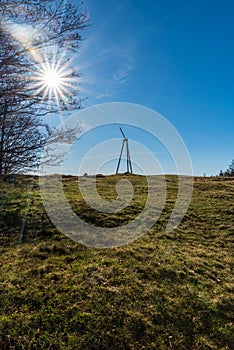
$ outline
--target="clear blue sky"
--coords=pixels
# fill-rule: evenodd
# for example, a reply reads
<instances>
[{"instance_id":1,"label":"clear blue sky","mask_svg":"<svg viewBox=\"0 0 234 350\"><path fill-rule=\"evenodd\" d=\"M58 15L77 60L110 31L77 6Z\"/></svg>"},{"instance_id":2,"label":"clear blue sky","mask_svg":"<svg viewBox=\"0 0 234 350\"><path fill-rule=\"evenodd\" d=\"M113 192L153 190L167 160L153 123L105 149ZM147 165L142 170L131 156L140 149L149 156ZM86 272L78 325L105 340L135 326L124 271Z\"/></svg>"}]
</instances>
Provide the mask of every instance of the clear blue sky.
<instances>
[{"instance_id":1,"label":"clear blue sky","mask_svg":"<svg viewBox=\"0 0 234 350\"><path fill-rule=\"evenodd\" d=\"M88 96L83 107L108 102L129 102L139 104L154 109L167 118L176 128L184 140L190 153L195 175L216 175L220 169L226 169L234 156L234 21L234 2L230 0L203 0L199 1L175 0L85 0L84 6L88 11L91 25L85 33L86 39L82 44L80 55L76 59L77 66L83 75L82 90L83 96Z\"/></svg>"}]
</instances>

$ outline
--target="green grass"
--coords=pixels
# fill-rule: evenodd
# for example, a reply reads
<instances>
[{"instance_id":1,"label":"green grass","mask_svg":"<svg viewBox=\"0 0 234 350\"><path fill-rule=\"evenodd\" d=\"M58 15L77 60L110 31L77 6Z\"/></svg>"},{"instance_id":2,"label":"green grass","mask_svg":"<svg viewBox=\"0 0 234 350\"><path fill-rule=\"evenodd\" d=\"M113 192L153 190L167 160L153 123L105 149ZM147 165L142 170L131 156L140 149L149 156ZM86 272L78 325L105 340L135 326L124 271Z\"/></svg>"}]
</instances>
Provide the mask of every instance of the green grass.
<instances>
[{"instance_id":1,"label":"green grass","mask_svg":"<svg viewBox=\"0 0 234 350\"><path fill-rule=\"evenodd\" d=\"M234 280L233 276L234 210L234 179L216 178L195 178L193 197L188 211L179 227L171 233L166 233L165 228L176 198L177 180L175 176L167 176L168 193L166 205L158 221L151 230L134 242L126 246L110 249L100 249L88 247L72 241L56 230L43 210L37 178L33 184L29 177L18 176L16 182L12 184L4 178L0 179L1 190L0 195L1 274L0 281L0 349L76 349L99 350L112 349L135 350L139 349L160 350L176 349L180 350L220 350L233 349L234 339ZM81 217L97 226L113 227L129 222L142 210L147 194L147 188L145 178L141 176L128 176L134 185L135 193L132 202L121 213L103 214L91 209L82 199L75 179L71 177L64 177L63 182L66 195L72 207ZM98 191L106 199L116 199L115 185L121 176L98 178ZM17 244L23 217L26 217L26 225L21 244Z\"/></svg>"}]
</instances>

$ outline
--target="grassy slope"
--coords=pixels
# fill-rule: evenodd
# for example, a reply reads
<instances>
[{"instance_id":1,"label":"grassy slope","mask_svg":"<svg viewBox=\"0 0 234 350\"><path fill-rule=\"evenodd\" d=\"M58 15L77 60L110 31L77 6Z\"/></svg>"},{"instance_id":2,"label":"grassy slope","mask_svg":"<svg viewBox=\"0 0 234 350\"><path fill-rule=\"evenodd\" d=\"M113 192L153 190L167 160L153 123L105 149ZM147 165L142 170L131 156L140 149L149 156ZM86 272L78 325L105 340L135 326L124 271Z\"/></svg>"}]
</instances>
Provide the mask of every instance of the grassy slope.
<instances>
[{"instance_id":1,"label":"grassy slope","mask_svg":"<svg viewBox=\"0 0 234 350\"><path fill-rule=\"evenodd\" d=\"M175 231L169 234L165 234L165 225L176 195L176 177L168 177L169 194L166 207L156 225L142 237L130 245L112 249L100 249L90 248L70 240L57 232L43 211L37 182L35 183L31 198L23 244L17 245L18 226L26 212L31 184L29 178L18 178L17 183L12 185L1 180L1 204L0 219L1 229L0 330L0 349L135 349L233 349L234 339L234 285L233 281L234 185L233 179L207 178L195 178L193 198L189 209L183 221ZM86 207L79 196L74 179L69 177L64 180L64 187L70 202L78 213L95 224L109 226L125 222L139 212L145 199L146 183L143 177L134 176L132 179L136 192L132 205L120 215L102 216ZM98 178L100 192L106 198L115 198L114 185L117 181L117 177Z\"/></svg>"}]
</instances>

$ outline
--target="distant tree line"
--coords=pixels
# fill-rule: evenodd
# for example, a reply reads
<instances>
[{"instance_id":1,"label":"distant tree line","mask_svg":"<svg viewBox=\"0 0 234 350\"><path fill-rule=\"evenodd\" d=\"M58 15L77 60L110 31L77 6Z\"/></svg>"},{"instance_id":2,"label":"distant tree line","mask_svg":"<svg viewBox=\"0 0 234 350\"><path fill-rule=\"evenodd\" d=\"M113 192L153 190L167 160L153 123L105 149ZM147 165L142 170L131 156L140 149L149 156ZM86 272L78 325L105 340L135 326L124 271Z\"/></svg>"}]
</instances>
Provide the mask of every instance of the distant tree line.
<instances>
[{"instance_id":1,"label":"distant tree line","mask_svg":"<svg viewBox=\"0 0 234 350\"><path fill-rule=\"evenodd\" d=\"M227 169L226 171L220 170L219 176L234 176L234 158L231 163Z\"/></svg>"}]
</instances>

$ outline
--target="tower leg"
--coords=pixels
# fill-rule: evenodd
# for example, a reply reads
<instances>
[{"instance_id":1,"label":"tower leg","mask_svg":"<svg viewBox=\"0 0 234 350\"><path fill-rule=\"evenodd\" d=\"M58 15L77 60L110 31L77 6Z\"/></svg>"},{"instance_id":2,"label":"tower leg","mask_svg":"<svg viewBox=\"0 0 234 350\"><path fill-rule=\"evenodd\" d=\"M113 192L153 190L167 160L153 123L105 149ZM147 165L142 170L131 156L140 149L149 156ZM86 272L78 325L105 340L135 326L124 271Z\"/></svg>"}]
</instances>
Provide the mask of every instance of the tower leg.
<instances>
[{"instance_id":1,"label":"tower leg","mask_svg":"<svg viewBox=\"0 0 234 350\"><path fill-rule=\"evenodd\" d=\"M133 174L131 161L129 148L128 145L128 141L127 144L127 171L131 173L132 175L132 172Z\"/></svg>"},{"instance_id":2,"label":"tower leg","mask_svg":"<svg viewBox=\"0 0 234 350\"><path fill-rule=\"evenodd\" d=\"M127 160L127 173L129 173L129 152L128 145L128 141L126 141L126 146Z\"/></svg>"},{"instance_id":3,"label":"tower leg","mask_svg":"<svg viewBox=\"0 0 234 350\"><path fill-rule=\"evenodd\" d=\"M116 173L117 175L119 170L119 169L122 156L124 146L125 140L123 140L120 154L117 166Z\"/></svg>"}]
</instances>

